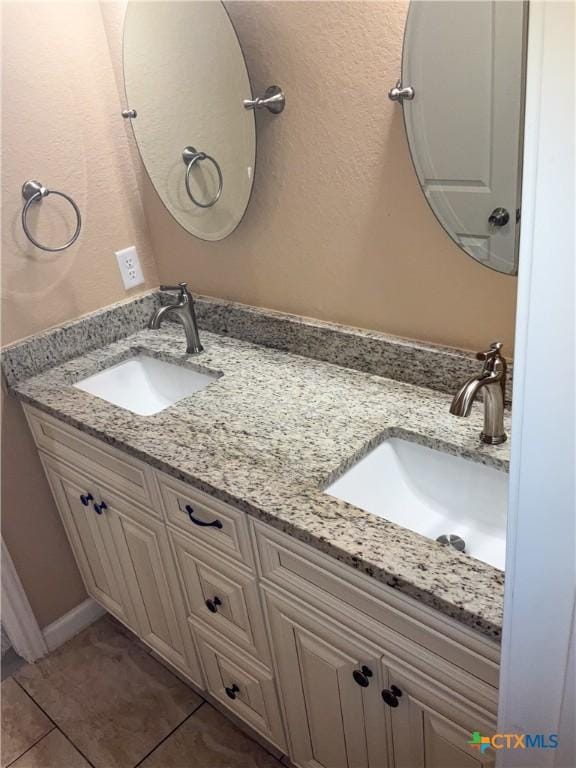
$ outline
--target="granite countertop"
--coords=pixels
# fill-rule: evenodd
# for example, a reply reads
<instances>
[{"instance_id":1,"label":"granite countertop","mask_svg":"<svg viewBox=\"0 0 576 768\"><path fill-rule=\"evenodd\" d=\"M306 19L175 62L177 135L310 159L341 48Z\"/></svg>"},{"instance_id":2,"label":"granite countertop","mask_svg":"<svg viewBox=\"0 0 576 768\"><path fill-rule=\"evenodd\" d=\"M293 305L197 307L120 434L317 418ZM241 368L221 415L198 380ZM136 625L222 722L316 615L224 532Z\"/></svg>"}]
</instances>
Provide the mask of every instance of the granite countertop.
<instances>
[{"instance_id":1,"label":"granite countertop","mask_svg":"<svg viewBox=\"0 0 576 768\"><path fill-rule=\"evenodd\" d=\"M457 419L449 415L450 396L440 392L203 331L204 352L196 356L185 355L182 327L168 322L158 331L143 330L11 385L20 399L229 503L450 616L491 638L501 637L504 572L322 493L324 486L386 437L398 436L503 469L508 469L509 445L483 446L477 438L482 425L482 405L475 403L470 419ZM196 369L223 374L205 389L153 416L139 416L75 388L71 384L140 352Z\"/></svg>"}]
</instances>

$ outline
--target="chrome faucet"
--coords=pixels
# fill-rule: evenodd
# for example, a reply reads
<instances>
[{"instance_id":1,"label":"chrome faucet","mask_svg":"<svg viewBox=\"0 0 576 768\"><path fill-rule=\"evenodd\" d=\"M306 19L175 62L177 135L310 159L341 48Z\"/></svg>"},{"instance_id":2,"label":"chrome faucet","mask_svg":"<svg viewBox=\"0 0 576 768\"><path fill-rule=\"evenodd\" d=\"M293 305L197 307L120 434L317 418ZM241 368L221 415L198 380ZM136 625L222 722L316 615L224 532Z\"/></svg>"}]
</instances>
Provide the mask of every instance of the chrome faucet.
<instances>
[{"instance_id":1,"label":"chrome faucet","mask_svg":"<svg viewBox=\"0 0 576 768\"><path fill-rule=\"evenodd\" d=\"M187 291L187 282L182 282L175 286L160 286L160 291L179 291L179 297L177 303L163 306L156 310L150 319L148 326L149 329L155 330L159 329L163 320L168 315L174 316L184 327L187 342L186 353L193 354L203 351L203 347L200 341L194 305L194 301L192 295Z\"/></svg>"},{"instance_id":2,"label":"chrome faucet","mask_svg":"<svg viewBox=\"0 0 576 768\"><path fill-rule=\"evenodd\" d=\"M477 354L477 359L482 360L484 364L481 372L464 383L454 397L450 407L450 413L460 417L466 417L470 415L472 404L479 390L483 388L484 400L484 428L480 436L484 443L495 445L505 442L507 438L503 424L506 375L506 361L501 355L502 342L493 342L488 350Z\"/></svg>"}]
</instances>

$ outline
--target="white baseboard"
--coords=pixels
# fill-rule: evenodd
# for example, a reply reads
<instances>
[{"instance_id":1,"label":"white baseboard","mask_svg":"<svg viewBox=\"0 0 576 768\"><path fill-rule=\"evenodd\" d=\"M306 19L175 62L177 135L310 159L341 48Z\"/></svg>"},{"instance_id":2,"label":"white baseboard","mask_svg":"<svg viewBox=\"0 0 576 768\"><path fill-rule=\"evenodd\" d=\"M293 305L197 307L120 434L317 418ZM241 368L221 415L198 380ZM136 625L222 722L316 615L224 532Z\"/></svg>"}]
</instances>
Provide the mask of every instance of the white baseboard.
<instances>
[{"instance_id":1,"label":"white baseboard","mask_svg":"<svg viewBox=\"0 0 576 768\"><path fill-rule=\"evenodd\" d=\"M54 650L80 632L99 618L105 613L105 609L100 606L96 601L91 598L87 599L55 621L46 627L43 631L43 636L49 651Z\"/></svg>"}]
</instances>

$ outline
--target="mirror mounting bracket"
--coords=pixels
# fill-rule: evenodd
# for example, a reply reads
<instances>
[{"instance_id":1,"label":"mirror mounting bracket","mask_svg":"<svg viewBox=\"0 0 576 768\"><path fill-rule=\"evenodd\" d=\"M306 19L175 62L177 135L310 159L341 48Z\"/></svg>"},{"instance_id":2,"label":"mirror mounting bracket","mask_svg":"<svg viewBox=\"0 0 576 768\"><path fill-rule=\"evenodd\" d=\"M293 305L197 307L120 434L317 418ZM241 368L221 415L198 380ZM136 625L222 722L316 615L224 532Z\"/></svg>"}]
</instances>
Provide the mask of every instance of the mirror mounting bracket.
<instances>
[{"instance_id":1,"label":"mirror mounting bracket","mask_svg":"<svg viewBox=\"0 0 576 768\"><path fill-rule=\"evenodd\" d=\"M415 94L414 90L411 86L403 87L402 83L399 79L395 86L391 88L388 94L390 100L395 101L402 102L405 100L413 100Z\"/></svg>"},{"instance_id":2,"label":"mirror mounting bracket","mask_svg":"<svg viewBox=\"0 0 576 768\"><path fill-rule=\"evenodd\" d=\"M283 90L278 85L272 85L267 88L263 97L258 97L254 99L245 99L243 102L244 108L248 110L257 110L265 108L273 114L279 114L284 110L286 101Z\"/></svg>"}]
</instances>

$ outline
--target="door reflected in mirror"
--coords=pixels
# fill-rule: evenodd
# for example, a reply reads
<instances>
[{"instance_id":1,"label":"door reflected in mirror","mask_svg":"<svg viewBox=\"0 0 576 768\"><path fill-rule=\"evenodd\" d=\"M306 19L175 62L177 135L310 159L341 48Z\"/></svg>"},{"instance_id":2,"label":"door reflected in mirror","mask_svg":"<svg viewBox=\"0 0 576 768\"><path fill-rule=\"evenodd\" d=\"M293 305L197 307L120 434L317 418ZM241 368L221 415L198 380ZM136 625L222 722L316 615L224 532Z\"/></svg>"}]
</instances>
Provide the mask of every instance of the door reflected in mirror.
<instances>
[{"instance_id":1,"label":"door reflected in mirror","mask_svg":"<svg viewBox=\"0 0 576 768\"><path fill-rule=\"evenodd\" d=\"M507 274L517 274L520 213L526 36L528 3L503 0L456 1L418 0L410 4L404 40L401 87L414 92L391 92L390 97L402 102L406 131L413 163L422 189L436 217L453 240L468 254L483 265Z\"/></svg>"}]
</instances>

